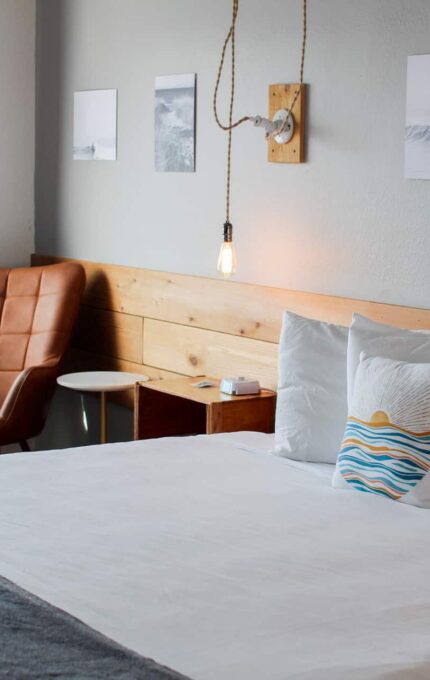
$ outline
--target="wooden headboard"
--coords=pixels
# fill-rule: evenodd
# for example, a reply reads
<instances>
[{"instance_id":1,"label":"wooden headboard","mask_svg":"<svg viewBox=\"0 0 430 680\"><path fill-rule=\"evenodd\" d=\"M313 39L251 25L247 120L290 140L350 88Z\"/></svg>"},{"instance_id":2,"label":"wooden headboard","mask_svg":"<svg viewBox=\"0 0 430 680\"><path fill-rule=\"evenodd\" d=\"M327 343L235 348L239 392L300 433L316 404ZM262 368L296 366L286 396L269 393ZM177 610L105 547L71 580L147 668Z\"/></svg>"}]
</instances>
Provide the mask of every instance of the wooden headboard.
<instances>
[{"instance_id":1,"label":"wooden headboard","mask_svg":"<svg viewBox=\"0 0 430 680\"><path fill-rule=\"evenodd\" d=\"M259 379L264 387L275 388L277 379L277 347L283 310L287 309L302 315L349 326L352 313L357 312L375 320L402 327L430 329L430 310L411 308L330 296L193 276L167 273L123 266L80 261L86 270L87 284L76 335L67 365L74 370L113 369L141 372L152 378L178 374L191 376L206 375L217 377L228 375L248 374ZM32 255L32 265L70 261L65 258Z\"/></svg>"}]
</instances>

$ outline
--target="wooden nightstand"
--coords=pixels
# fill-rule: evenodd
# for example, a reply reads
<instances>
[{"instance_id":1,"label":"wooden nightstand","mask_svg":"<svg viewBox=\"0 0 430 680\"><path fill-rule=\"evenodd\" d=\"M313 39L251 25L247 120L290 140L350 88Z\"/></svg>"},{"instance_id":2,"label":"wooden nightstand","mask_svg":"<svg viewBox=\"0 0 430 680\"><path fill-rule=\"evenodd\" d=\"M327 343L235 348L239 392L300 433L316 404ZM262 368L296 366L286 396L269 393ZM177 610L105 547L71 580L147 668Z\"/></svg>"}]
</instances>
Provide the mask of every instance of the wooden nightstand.
<instances>
[{"instance_id":1,"label":"wooden nightstand","mask_svg":"<svg viewBox=\"0 0 430 680\"><path fill-rule=\"evenodd\" d=\"M208 434L246 430L257 431L269 433L274 431L274 424L276 393L265 389L261 390L260 394L237 397L221 393L218 386L203 388L194 387L202 378L194 377L151 381L136 384L135 439L143 439L170 436L198 434Z\"/></svg>"}]
</instances>

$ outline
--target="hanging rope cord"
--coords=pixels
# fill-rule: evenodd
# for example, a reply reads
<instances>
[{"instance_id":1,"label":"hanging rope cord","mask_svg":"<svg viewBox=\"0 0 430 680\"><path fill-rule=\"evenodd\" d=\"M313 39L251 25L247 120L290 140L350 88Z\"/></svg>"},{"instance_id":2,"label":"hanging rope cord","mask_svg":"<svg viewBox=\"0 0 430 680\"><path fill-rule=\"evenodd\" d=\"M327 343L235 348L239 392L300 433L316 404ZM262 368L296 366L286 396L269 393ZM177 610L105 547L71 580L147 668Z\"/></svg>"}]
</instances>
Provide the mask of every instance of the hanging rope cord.
<instances>
[{"instance_id":1,"label":"hanging rope cord","mask_svg":"<svg viewBox=\"0 0 430 680\"><path fill-rule=\"evenodd\" d=\"M233 0L232 22L228 33L223 45L220 62L217 75L213 99L213 110L215 119L218 126L223 130L228 132L227 169L226 214L226 221L229 222L230 210L231 166L231 156L232 130L251 118L248 116L244 116L233 123L233 112L235 89L235 33L236 23L239 7L239 0ZM229 116L227 125L222 124L218 115L217 104L218 92L224 65L226 53L229 42L231 42L231 84L230 95ZM303 84L307 29L307 0L303 0L303 30L300 71L300 84ZM301 90L297 90L290 106L289 112L292 112Z\"/></svg>"},{"instance_id":2,"label":"hanging rope cord","mask_svg":"<svg viewBox=\"0 0 430 680\"><path fill-rule=\"evenodd\" d=\"M235 88L235 32L236 22L239 6L239 0L233 0L233 7L232 22L223 46L221 56L216 82L213 99L213 109L216 122L221 129L228 132L227 161L226 200L226 222L230 223L230 198L231 176L231 161L232 129L249 120L249 116L242 117L233 124L233 112ZM219 118L217 108L217 97L227 49L228 45L231 40L231 86L228 125L223 125Z\"/></svg>"},{"instance_id":3,"label":"hanging rope cord","mask_svg":"<svg viewBox=\"0 0 430 680\"><path fill-rule=\"evenodd\" d=\"M302 42L301 51L300 74L300 85L303 85L304 79L304 67L306 47L307 31L307 0L303 0L303 23ZM295 94L290 107L289 111L291 114L295 105L300 93L300 89L298 89Z\"/></svg>"}]
</instances>

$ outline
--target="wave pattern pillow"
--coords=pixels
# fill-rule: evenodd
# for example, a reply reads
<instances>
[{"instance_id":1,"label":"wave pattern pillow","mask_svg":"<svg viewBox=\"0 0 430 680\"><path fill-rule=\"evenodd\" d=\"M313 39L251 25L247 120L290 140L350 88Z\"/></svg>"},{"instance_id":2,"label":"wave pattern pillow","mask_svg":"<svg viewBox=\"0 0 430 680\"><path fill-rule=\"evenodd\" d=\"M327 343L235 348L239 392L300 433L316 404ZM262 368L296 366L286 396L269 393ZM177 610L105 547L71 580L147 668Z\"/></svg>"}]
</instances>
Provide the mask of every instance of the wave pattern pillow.
<instances>
[{"instance_id":1,"label":"wave pattern pillow","mask_svg":"<svg viewBox=\"0 0 430 680\"><path fill-rule=\"evenodd\" d=\"M384 358L370 357L362 353L356 374L353 394L343 441L338 457L333 483L336 487L352 489L423 507L430 507L430 364L412 364Z\"/></svg>"}]
</instances>

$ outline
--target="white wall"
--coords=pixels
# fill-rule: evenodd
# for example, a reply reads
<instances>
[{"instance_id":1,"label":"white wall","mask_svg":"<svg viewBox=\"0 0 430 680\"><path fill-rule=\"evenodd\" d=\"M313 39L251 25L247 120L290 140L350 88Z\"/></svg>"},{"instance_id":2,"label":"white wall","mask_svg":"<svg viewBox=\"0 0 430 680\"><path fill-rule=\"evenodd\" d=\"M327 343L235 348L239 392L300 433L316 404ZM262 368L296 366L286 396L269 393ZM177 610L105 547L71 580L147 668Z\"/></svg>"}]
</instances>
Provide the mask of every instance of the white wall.
<instances>
[{"instance_id":1,"label":"white wall","mask_svg":"<svg viewBox=\"0 0 430 680\"><path fill-rule=\"evenodd\" d=\"M213 121L211 100L221 45L230 20L231 0L38 0L37 35L37 107L36 240L37 252L213 276L224 218L224 197L226 140ZM301 166L268 164L262 132L246 124L234 133L233 180L233 217L239 261L238 280L429 307L430 303L430 183L403 179L406 55L430 52L430 0L309 0L309 34L305 78L310 85L308 162ZM298 76L301 32L301 0L241 0L238 30L237 115L267 112L267 84L294 81ZM197 170L195 174L156 174L153 168L153 88L155 75L196 71L198 79L197 134ZM119 89L119 117L118 162L72 162L73 90L102 87ZM59 392L38 448L98 441L98 404L90 397L83 399L90 431L85 430L80 396ZM111 409L112 439L129 439L132 435L131 413Z\"/></svg>"},{"instance_id":2,"label":"white wall","mask_svg":"<svg viewBox=\"0 0 430 680\"><path fill-rule=\"evenodd\" d=\"M34 247L34 133L35 69L35 0L0 0L0 266L15 266L29 263L29 257Z\"/></svg>"},{"instance_id":3,"label":"white wall","mask_svg":"<svg viewBox=\"0 0 430 680\"><path fill-rule=\"evenodd\" d=\"M38 0L37 189L36 243L38 252L213 276L224 216L225 138L213 121L211 101L220 48L230 20L231 0ZM238 280L422 306L430 305L430 182L403 179L406 55L430 52L430 1L418 0L309 0L309 29L305 79L310 84L308 162L302 166L268 164L262 132L244 124L234 135L232 218L234 222L239 261ZM302 0L242 0L237 34L238 50L237 115L267 112L267 84L293 81L298 77ZM198 76L197 165L196 174L159 174L153 170L153 88L155 75L194 71ZM119 88L118 162L81 163L72 161L72 96L76 88Z\"/></svg>"}]
</instances>

